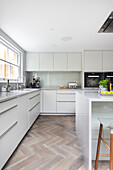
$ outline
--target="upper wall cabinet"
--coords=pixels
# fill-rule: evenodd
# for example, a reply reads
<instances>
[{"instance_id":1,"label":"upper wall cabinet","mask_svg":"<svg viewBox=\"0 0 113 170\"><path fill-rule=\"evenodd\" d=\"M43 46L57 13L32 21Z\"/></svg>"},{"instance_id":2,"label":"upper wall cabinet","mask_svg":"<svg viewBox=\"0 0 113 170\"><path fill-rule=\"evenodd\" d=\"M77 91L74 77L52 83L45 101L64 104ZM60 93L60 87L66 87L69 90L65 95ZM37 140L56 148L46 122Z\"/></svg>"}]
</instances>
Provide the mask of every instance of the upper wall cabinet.
<instances>
[{"instance_id":1,"label":"upper wall cabinet","mask_svg":"<svg viewBox=\"0 0 113 170\"><path fill-rule=\"evenodd\" d=\"M68 71L81 71L82 69L82 54L80 53L68 53Z\"/></svg>"},{"instance_id":2,"label":"upper wall cabinet","mask_svg":"<svg viewBox=\"0 0 113 170\"><path fill-rule=\"evenodd\" d=\"M40 71L53 71L53 53L40 53Z\"/></svg>"},{"instance_id":3,"label":"upper wall cabinet","mask_svg":"<svg viewBox=\"0 0 113 170\"><path fill-rule=\"evenodd\" d=\"M92 71L99 72L103 70L102 57L102 51L85 51L84 54L85 52L84 57L84 71L87 72Z\"/></svg>"},{"instance_id":4,"label":"upper wall cabinet","mask_svg":"<svg viewBox=\"0 0 113 170\"><path fill-rule=\"evenodd\" d=\"M67 53L54 53L54 71L67 71L68 63L68 58Z\"/></svg>"},{"instance_id":5,"label":"upper wall cabinet","mask_svg":"<svg viewBox=\"0 0 113 170\"><path fill-rule=\"evenodd\" d=\"M39 71L39 54L37 53L27 53L26 56L26 71Z\"/></svg>"},{"instance_id":6,"label":"upper wall cabinet","mask_svg":"<svg viewBox=\"0 0 113 170\"><path fill-rule=\"evenodd\" d=\"M113 71L113 51L103 51L103 71Z\"/></svg>"}]
</instances>

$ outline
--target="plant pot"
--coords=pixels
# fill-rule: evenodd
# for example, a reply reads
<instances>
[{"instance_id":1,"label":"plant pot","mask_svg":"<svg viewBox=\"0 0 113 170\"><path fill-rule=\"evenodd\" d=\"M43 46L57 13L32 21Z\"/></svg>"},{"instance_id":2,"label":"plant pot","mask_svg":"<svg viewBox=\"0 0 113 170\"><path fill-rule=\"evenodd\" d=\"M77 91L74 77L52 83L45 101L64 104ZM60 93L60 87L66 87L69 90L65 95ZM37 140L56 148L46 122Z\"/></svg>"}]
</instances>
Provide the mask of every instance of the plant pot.
<instances>
[{"instance_id":1,"label":"plant pot","mask_svg":"<svg viewBox=\"0 0 113 170\"><path fill-rule=\"evenodd\" d=\"M103 88L102 84L101 86L100 84L99 89L101 91L107 91L108 89L107 88Z\"/></svg>"}]
</instances>

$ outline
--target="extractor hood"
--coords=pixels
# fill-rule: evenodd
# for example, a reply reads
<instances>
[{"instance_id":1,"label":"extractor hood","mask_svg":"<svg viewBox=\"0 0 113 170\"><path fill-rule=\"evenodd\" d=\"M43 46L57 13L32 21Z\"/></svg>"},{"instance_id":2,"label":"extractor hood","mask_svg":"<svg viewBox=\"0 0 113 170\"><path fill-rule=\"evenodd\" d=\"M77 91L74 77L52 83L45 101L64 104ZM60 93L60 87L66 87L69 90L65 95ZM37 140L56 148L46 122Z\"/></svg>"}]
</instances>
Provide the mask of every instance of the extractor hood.
<instances>
[{"instance_id":1,"label":"extractor hood","mask_svg":"<svg viewBox=\"0 0 113 170\"><path fill-rule=\"evenodd\" d=\"M111 12L111 13L107 19L98 32L99 33L113 33L113 12Z\"/></svg>"}]
</instances>

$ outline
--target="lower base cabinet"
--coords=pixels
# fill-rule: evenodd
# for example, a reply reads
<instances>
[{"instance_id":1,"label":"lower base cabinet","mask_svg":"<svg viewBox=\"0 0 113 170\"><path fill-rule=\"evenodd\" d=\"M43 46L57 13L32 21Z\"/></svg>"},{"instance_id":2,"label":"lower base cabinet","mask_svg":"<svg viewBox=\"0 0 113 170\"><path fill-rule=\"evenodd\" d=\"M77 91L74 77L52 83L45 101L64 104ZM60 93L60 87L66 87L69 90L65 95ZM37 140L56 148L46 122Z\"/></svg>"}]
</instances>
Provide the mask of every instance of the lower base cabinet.
<instances>
[{"instance_id":1,"label":"lower base cabinet","mask_svg":"<svg viewBox=\"0 0 113 170\"><path fill-rule=\"evenodd\" d=\"M14 99L0 103L0 169L2 169L6 162L14 151L26 133L39 115L40 113L40 91L34 91L36 92L32 92Z\"/></svg>"},{"instance_id":2,"label":"lower base cabinet","mask_svg":"<svg viewBox=\"0 0 113 170\"><path fill-rule=\"evenodd\" d=\"M41 94L42 92L41 98L42 96L41 103L41 113L44 114L64 114L62 115L67 114L75 114L76 110L75 106L76 98L76 94L74 90L42 90Z\"/></svg>"}]
</instances>

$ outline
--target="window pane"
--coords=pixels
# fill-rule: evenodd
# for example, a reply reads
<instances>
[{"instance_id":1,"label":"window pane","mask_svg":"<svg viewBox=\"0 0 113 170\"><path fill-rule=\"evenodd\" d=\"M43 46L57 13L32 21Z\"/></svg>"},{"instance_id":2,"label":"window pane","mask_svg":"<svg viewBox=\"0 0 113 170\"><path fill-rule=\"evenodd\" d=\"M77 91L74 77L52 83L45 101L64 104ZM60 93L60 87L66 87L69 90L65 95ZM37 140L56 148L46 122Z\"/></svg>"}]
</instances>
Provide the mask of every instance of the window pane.
<instances>
[{"instance_id":1,"label":"window pane","mask_svg":"<svg viewBox=\"0 0 113 170\"><path fill-rule=\"evenodd\" d=\"M4 45L0 44L0 59L6 60L7 58L7 49Z\"/></svg>"},{"instance_id":2,"label":"window pane","mask_svg":"<svg viewBox=\"0 0 113 170\"><path fill-rule=\"evenodd\" d=\"M11 65L10 68L10 78L13 79L17 79L18 75L18 67Z\"/></svg>"},{"instance_id":3,"label":"window pane","mask_svg":"<svg viewBox=\"0 0 113 170\"><path fill-rule=\"evenodd\" d=\"M0 78L4 78L4 62L0 61Z\"/></svg>"},{"instance_id":4,"label":"window pane","mask_svg":"<svg viewBox=\"0 0 113 170\"><path fill-rule=\"evenodd\" d=\"M4 62L5 61L0 61L0 78L10 78L10 65Z\"/></svg>"},{"instance_id":5,"label":"window pane","mask_svg":"<svg viewBox=\"0 0 113 170\"><path fill-rule=\"evenodd\" d=\"M4 77L6 78L10 78L10 64L4 63Z\"/></svg>"},{"instance_id":6,"label":"window pane","mask_svg":"<svg viewBox=\"0 0 113 170\"><path fill-rule=\"evenodd\" d=\"M17 66L17 53L16 53L9 49L8 51L9 57L9 59L8 59L10 63L16 64Z\"/></svg>"}]
</instances>

